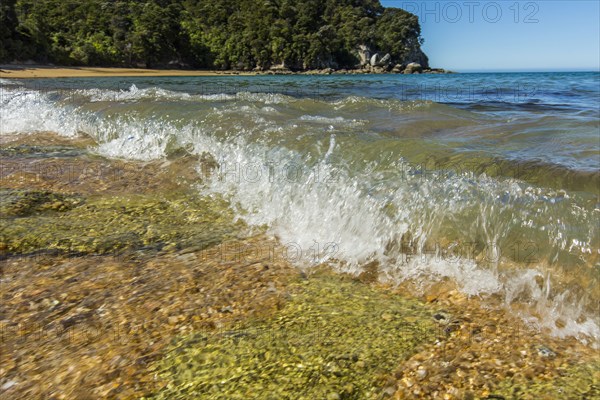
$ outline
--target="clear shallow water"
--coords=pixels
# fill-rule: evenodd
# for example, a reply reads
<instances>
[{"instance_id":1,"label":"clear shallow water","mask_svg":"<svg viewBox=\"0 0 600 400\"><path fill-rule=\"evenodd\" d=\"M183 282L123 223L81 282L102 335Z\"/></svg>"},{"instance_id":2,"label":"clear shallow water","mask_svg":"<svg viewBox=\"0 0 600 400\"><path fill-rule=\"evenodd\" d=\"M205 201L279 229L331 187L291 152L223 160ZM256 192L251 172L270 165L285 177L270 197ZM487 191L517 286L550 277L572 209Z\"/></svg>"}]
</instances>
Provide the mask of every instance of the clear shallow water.
<instances>
[{"instance_id":1,"label":"clear shallow water","mask_svg":"<svg viewBox=\"0 0 600 400\"><path fill-rule=\"evenodd\" d=\"M296 246L295 257L300 266L329 261L356 273L368 262L379 262L386 278L398 281L414 278L425 286L443 279L452 279L467 295L500 296L506 304L534 324L551 329L557 336L575 335L585 340L600 338L598 317L600 236L600 73L526 73L522 74L393 75L312 77L302 76L55 79L30 81L2 81L0 132L6 135L50 130L65 135L88 134L98 142L97 153L110 157L147 160L167 157L183 150L215 159L219 165L209 180L198 185L201 192L227 197L241 218ZM198 170L207 170L211 164L198 161Z\"/></svg>"}]
</instances>

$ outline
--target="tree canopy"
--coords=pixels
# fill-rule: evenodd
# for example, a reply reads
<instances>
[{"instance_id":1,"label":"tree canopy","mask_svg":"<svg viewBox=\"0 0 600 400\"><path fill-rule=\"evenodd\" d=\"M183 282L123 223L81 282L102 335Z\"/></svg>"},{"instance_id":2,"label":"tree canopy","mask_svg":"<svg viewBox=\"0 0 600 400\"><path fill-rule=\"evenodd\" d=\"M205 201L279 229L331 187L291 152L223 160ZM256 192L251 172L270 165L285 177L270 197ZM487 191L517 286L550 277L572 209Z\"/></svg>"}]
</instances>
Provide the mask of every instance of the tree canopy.
<instances>
[{"instance_id":1,"label":"tree canopy","mask_svg":"<svg viewBox=\"0 0 600 400\"><path fill-rule=\"evenodd\" d=\"M0 61L27 60L64 65L97 66L137 66L160 67L182 65L197 68L238 69L268 68L277 65L296 70L315 68L352 68L358 64L358 46L365 46L374 52L389 53L395 63L417 61L427 65L427 59L420 49L422 42L418 18L404 10L383 7L378 0L78 0L1 0L0 7Z\"/></svg>"}]
</instances>

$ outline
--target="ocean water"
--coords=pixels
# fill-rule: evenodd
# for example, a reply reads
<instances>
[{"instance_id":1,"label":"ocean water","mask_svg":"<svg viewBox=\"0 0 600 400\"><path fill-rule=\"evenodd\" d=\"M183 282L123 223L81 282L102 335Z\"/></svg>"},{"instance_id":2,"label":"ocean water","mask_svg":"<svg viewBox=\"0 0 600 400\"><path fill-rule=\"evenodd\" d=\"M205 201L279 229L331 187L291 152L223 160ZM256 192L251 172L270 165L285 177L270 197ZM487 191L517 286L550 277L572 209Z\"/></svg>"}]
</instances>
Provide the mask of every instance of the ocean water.
<instances>
[{"instance_id":1,"label":"ocean water","mask_svg":"<svg viewBox=\"0 0 600 400\"><path fill-rule=\"evenodd\" d=\"M1 80L0 134L7 135L52 131L65 136L89 135L98 143L92 151L109 158L155 160L187 153L198 155L196 169L211 176L198 182L197 191L226 198L239 217L258 229L264 229L289 247L288 257L302 269L327 261L342 270L358 274L366 264L377 262L385 280L396 282L412 280L425 288L439 281L453 281L466 295L497 299L531 324L561 337L572 336L597 345L600 335L600 73L523 73L424 75L250 76Z\"/></svg>"}]
</instances>

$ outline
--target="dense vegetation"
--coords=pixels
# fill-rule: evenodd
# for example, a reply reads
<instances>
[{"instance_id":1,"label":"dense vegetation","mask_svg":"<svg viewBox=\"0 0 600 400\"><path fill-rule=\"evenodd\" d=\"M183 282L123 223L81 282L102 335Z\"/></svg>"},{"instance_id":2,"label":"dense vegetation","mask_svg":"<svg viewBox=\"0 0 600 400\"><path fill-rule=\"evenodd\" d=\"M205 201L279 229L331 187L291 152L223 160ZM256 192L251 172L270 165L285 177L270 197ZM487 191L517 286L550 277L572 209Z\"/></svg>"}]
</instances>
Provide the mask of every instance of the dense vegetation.
<instances>
[{"instance_id":1,"label":"dense vegetation","mask_svg":"<svg viewBox=\"0 0 600 400\"><path fill-rule=\"evenodd\" d=\"M280 65L293 69L354 67L359 63L358 46L365 46L371 50L391 54L393 62L400 63L415 61L427 65L427 59L420 49L422 41L417 17L400 9L382 7L378 0L68 0L0 0L0 61L29 60L67 65L120 66L138 66L159 67L171 65L201 68L240 69L265 68Z\"/></svg>"}]
</instances>

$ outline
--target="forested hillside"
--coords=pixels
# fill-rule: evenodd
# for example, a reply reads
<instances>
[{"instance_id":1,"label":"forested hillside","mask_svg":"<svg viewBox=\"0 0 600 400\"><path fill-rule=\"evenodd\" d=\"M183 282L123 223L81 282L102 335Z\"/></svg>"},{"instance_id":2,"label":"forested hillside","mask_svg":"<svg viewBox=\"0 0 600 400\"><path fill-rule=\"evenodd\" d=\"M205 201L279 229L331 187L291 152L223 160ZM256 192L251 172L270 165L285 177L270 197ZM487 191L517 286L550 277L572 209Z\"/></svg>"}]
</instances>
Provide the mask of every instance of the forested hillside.
<instances>
[{"instance_id":1,"label":"forested hillside","mask_svg":"<svg viewBox=\"0 0 600 400\"><path fill-rule=\"evenodd\" d=\"M0 0L0 62L31 60L62 65L176 67L230 69L248 70L277 67L298 70L317 68L354 68L375 52L389 53L393 63L419 62L426 68L427 59L420 49L422 42L418 17L399 9L382 7L377 0L77 0Z\"/></svg>"}]
</instances>

